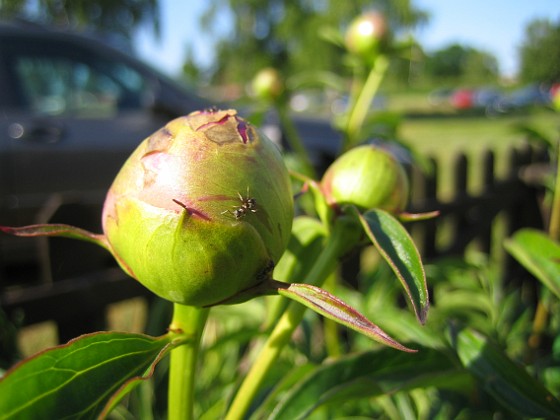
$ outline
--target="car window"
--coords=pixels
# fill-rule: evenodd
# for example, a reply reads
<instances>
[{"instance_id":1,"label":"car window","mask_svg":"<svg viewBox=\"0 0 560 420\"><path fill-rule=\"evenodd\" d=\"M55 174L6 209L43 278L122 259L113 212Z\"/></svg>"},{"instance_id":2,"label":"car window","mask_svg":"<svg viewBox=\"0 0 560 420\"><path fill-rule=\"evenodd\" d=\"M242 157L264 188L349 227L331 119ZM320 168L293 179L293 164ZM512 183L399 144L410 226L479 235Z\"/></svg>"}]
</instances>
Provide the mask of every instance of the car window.
<instances>
[{"instance_id":1,"label":"car window","mask_svg":"<svg viewBox=\"0 0 560 420\"><path fill-rule=\"evenodd\" d=\"M82 118L113 118L119 110L141 108L145 82L139 73L121 63L97 62L93 64L63 56L49 55L18 55L12 63L15 73L25 97L25 102L32 112L44 115L64 115Z\"/></svg>"}]
</instances>

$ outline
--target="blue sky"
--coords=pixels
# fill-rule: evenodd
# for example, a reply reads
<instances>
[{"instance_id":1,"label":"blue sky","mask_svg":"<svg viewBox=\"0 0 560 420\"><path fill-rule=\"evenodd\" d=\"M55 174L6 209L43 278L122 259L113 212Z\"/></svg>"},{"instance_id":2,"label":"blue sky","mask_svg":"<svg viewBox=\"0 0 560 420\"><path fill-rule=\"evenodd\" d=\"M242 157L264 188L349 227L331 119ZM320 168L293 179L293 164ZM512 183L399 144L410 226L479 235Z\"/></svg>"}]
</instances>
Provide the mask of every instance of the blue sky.
<instances>
[{"instance_id":1,"label":"blue sky","mask_svg":"<svg viewBox=\"0 0 560 420\"><path fill-rule=\"evenodd\" d=\"M535 18L550 18L557 22L560 18L560 0L413 0L415 5L429 12L431 16L429 23L414 34L427 51L441 48L456 42L489 52L498 59L502 73L506 75L513 75L517 68L517 50L523 39L524 29L527 23ZM175 75L179 72L188 47L192 49L197 60L203 63L209 63L212 58L211 44L207 35L199 31L198 20L206 3L202 1L160 0L161 7L162 33L161 39L157 41L149 34L141 32L138 36L138 55L170 75ZM221 30L227 31L229 26L226 14L219 25Z\"/></svg>"}]
</instances>

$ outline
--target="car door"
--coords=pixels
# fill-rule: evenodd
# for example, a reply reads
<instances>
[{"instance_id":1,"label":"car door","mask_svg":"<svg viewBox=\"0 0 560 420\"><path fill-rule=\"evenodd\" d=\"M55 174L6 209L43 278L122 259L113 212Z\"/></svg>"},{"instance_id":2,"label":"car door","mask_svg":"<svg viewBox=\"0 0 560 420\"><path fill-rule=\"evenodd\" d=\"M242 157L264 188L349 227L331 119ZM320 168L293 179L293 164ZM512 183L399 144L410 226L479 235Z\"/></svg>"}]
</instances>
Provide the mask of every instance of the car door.
<instances>
[{"instance_id":1,"label":"car door","mask_svg":"<svg viewBox=\"0 0 560 420\"><path fill-rule=\"evenodd\" d=\"M4 145L8 144L8 157L3 157L4 176L8 176L8 194L4 196L4 204L11 208L10 215L4 223L25 224L34 222L37 214L53 194L72 194L81 201L101 203L111 181L126 158L143 139L166 122L151 111L149 102L155 82L125 62L111 56L105 57L102 50L92 50L75 42L66 42L60 38L52 39L17 38L4 45L3 56L5 71L11 80L12 88L17 90L17 103L13 107L3 106L0 131Z\"/></svg>"}]
</instances>

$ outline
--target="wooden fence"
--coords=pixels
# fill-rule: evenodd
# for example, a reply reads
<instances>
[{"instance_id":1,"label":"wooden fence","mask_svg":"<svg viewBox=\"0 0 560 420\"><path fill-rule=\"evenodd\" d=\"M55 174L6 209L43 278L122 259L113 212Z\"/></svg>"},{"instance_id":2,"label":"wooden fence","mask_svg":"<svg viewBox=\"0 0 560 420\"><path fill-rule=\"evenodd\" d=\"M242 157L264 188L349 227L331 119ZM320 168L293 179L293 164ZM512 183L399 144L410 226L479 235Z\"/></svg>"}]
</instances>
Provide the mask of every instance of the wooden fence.
<instances>
[{"instance_id":1,"label":"wooden fence","mask_svg":"<svg viewBox=\"0 0 560 420\"><path fill-rule=\"evenodd\" d=\"M414 170L411 174L413 196L410 211L415 212L439 210L441 215L436 219L412 223L410 229L426 262L442 257L464 254L467 247L475 244L482 252L488 252L505 237L521 227L543 228L543 218L541 212L542 188L519 174L548 163L546 153L528 147L510 150L508 174L501 178L495 176L495 155L491 151L471 162L463 155L458 155L453 165L454 171L451 179L453 196L443 200L439 191L441 180L438 162L432 161L434 167L428 176ZM9 320L18 320L19 325L27 325L47 320L53 320L57 323L60 342L82 333L103 329L105 324L105 309L112 303L139 296L150 296L149 292L113 265L102 269L81 273L74 271L68 277L28 287L0 288L0 305ZM74 241L56 238L47 240L48 255L79 261L79 251ZM504 271L510 280L528 275L512 259L506 257ZM476 193L472 193L468 175L469 169L477 171L481 181ZM505 229L499 236L495 231L495 221L498 216L505 219ZM91 245L85 244L88 252L94 252ZM59 263L50 261L50 268ZM350 271L358 269L355 265Z\"/></svg>"},{"instance_id":2,"label":"wooden fence","mask_svg":"<svg viewBox=\"0 0 560 420\"><path fill-rule=\"evenodd\" d=\"M433 170L429 175L411 174L412 189L417 195L412 198L411 212L423 212L437 210L441 213L437 218L417 223L411 229L424 260L432 260L444 257L463 255L469 246L473 246L480 251L488 254L502 249L502 241L522 227L531 227L543 229L545 224L542 203L544 195L544 179L549 172L549 162L546 150L533 148L526 144L524 147L510 149L506 158L507 173L501 177L496 176L496 154L489 150L471 161L463 154L457 155L451 166L453 168L450 181L453 196L448 199L442 199L438 187L442 182L439 170L439 163L432 159ZM518 275L528 276L509 256L504 256L503 275L512 280ZM479 177L477 186L473 186L473 176L469 177L470 169L474 169ZM496 223L497 218L502 218L502 227Z\"/></svg>"}]
</instances>

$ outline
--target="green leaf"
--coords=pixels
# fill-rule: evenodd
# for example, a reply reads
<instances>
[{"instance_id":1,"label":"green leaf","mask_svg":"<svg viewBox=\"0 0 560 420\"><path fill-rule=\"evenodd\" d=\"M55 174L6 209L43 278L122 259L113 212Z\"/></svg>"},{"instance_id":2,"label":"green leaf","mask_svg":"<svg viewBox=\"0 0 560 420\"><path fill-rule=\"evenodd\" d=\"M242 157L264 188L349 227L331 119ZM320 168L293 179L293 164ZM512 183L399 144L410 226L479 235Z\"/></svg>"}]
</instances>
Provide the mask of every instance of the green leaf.
<instances>
[{"instance_id":1,"label":"green leaf","mask_svg":"<svg viewBox=\"0 0 560 420\"><path fill-rule=\"evenodd\" d=\"M332 218L333 213L333 209L327 202L319 183L313 179L303 174L292 171L290 174L293 178L304 183L301 193L309 192L313 195L315 210L319 218L324 225L328 226Z\"/></svg>"},{"instance_id":2,"label":"green leaf","mask_svg":"<svg viewBox=\"0 0 560 420\"><path fill-rule=\"evenodd\" d=\"M385 260L390 266L401 282L412 305L418 320L424 325L429 305L429 299L426 282L426 278L420 255L409 234L396 218L383 210L373 209L362 215L356 208L352 207L352 211L359 219L367 235Z\"/></svg>"},{"instance_id":3,"label":"green leaf","mask_svg":"<svg viewBox=\"0 0 560 420\"><path fill-rule=\"evenodd\" d=\"M291 235L286 250L274 270L274 278L286 282L292 282L306 277L309 272L322 251L327 233L324 225L315 218L304 216L299 216L294 219ZM267 317L264 328L266 330L274 326L285 309L289 302L285 299L275 297L267 299Z\"/></svg>"},{"instance_id":4,"label":"green leaf","mask_svg":"<svg viewBox=\"0 0 560 420\"><path fill-rule=\"evenodd\" d=\"M438 211L430 211L432 212L418 213L411 213L403 212L398 215L398 219L403 222L421 221L425 220L429 220L439 216L440 212Z\"/></svg>"},{"instance_id":5,"label":"green leaf","mask_svg":"<svg viewBox=\"0 0 560 420\"><path fill-rule=\"evenodd\" d=\"M548 237L544 232L533 229L526 228L518 231L510 238L505 241L504 245L507 251L532 274L550 289L556 296L560 298L560 245Z\"/></svg>"},{"instance_id":6,"label":"green leaf","mask_svg":"<svg viewBox=\"0 0 560 420\"><path fill-rule=\"evenodd\" d=\"M375 397L417 388L436 387L456 390L469 389L472 382L468 374L461 368L455 365L444 353L429 349L423 349L417 354L395 352L389 349L382 349L336 359L319 367L293 388L276 407L270 418L276 420L289 420L305 418L321 405L341 403L354 399Z\"/></svg>"},{"instance_id":7,"label":"green leaf","mask_svg":"<svg viewBox=\"0 0 560 420\"><path fill-rule=\"evenodd\" d=\"M151 375L156 364L172 347L181 343L168 335L157 338L139 334L108 332L101 332L81 336L64 345L58 346L40 353L14 366L0 381L0 419L15 418L96 418L103 414L107 406L111 406L113 395L129 385L132 381L144 379Z\"/></svg>"},{"instance_id":8,"label":"green leaf","mask_svg":"<svg viewBox=\"0 0 560 420\"><path fill-rule=\"evenodd\" d=\"M478 379L483 388L506 408L524 417L560 418L560 402L539 382L529 375L525 369L513 361L492 341L480 333L471 329L463 329L457 336L455 346L460 359L465 367Z\"/></svg>"},{"instance_id":9,"label":"green leaf","mask_svg":"<svg viewBox=\"0 0 560 420\"><path fill-rule=\"evenodd\" d=\"M109 246L104 235L100 234L96 234L80 228L65 224L38 224L19 227L14 227L0 226L0 231L11 235L23 237L56 236L81 240L94 243L109 250Z\"/></svg>"},{"instance_id":10,"label":"green leaf","mask_svg":"<svg viewBox=\"0 0 560 420\"><path fill-rule=\"evenodd\" d=\"M376 341L402 351L409 352L417 352L402 345L393 339L386 333L360 313L339 299L320 288L307 284L291 284L288 286L278 282L280 285L277 292L304 305L318 313L326 317L358 332Z\"/></svg>"}]
</instances>

